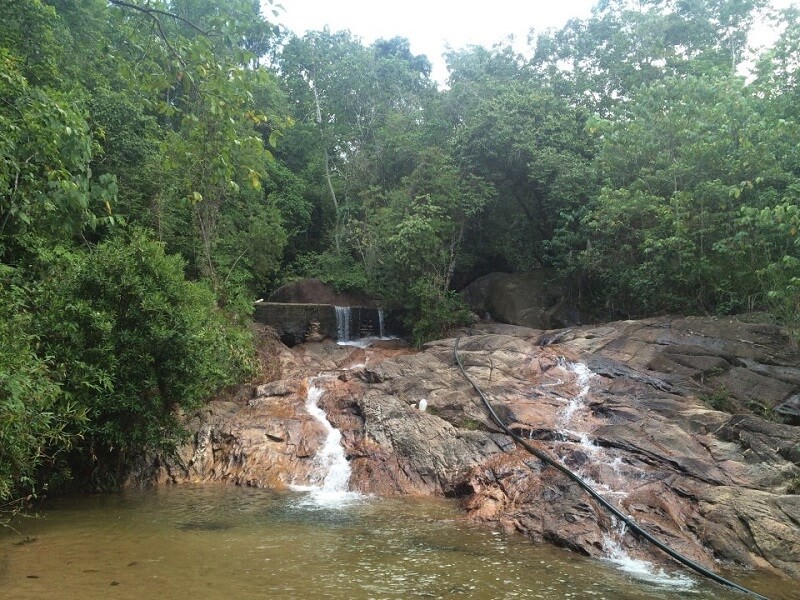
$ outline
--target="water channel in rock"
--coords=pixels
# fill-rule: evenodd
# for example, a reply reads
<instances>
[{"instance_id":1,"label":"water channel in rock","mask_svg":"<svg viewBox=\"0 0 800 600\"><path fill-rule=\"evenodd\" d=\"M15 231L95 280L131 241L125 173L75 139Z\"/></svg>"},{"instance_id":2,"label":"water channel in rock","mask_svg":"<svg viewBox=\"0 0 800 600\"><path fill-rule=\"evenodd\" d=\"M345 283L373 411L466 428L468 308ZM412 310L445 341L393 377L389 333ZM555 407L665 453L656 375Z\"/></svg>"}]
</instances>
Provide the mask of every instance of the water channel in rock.
<instances>
[{"instance_id":1,"label":"water channel in rock","mask_svg":"<svg viewBox=\"0 0 800 600\"><path fill-rule=\"evenodd\" d=\"M324 428L326 432L326 438L323 446L315 458L316 468L315 478L310 485L302 486L296 485L291 487L295 491L308 492L307 503L333 507L340 507L360 500L363 496L349 490L349 482L351 471L350 465L345 455L342 445L342 434L330 424L324 411L318 404L319 400L325 392L324 388L317 385L316 379L322 379L321 376L308 382L307 392L306 409Z\"/></svg>"},{"instance_id":2,"label":"water channel in rock","mask_svg":"<svg viewBox=\"0 0 800 600\"><path fill-rule=\"evenodd\" d=\"M556 444L559 458L564 464L569 464L576 453L587 459L584 464L573 467L573 471L586 483L619 508L624 508L620 502L627 497L626 478L631 475L622 471L623 464L619 456L610 455L604 448L598 446L581 424L582 413L588 412L587 400L595 374L584 363L573 363L562 360L559 365L574 376L578 390L559 415L560 434L562 441ZM607 560L626 572L640 579L689 591L695 586L694 580L682 571L670 573L650 562L632 557L624 547L625 524L612 517L614 527L604 535L603 548ZM605 477L597 477L602 470L606 470Z\"/></svg>"},{"instance_id":3,"label":"water channel in rock","mask_svg":"<svg viewBox=\"0 0 800 600\"><path fill-rule=\"evenodd\" d=\"M492 600L507 599L677 600L682 598L735 600L744 597L709 583L698 582L689 590L643 582L605 564L465 522L452 502L366 498L338 507L307 503L307 494L208 484L202 487L180 486L119 494L56 499L43 504L40 517L16 522L19 533L0 531L0 590L3 598L76 600L168 598L173 599L279 598L283 600L320 599L364 600L424 598ZM788 600L795 591L773 580L751 581L774 600Z\"/></svg>"}]
</instances>

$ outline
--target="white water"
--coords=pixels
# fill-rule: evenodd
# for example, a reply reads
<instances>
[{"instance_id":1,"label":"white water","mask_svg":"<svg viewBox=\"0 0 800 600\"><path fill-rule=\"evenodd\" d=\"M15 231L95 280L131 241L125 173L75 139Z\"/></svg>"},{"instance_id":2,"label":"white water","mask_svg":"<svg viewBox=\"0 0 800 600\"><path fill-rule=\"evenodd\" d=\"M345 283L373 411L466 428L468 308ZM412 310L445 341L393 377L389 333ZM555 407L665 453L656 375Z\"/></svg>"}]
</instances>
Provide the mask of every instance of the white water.
<instances>
[{"instance_id":1,"label":"white water","mask_svg":"<svg viewBox=\"0 0 800 600\"><path fill-rule=\"evenodd\" d=\"M595 374L584 363L571 363L561 359L558 364L564 369L574 374L579 390L558 417L559 431L565 439L578 438L578 442L564 442L575 444L589 458L588 463L596 464L602 463L611 467L615 475L620 476L622 463L620 457L615 457L610 460L605 450L596 444L586 431L580 429L580 415L587 409L586 400ZM692 579L679 573L670 574L648 561L636 559L629 555L621 543L625 533L625 524L612 517L615 526L614 530L605 534L602 547L607 555L606 559L628 574L646 582L688 590L694 587L696 582ZM585 470L577 469L576 474L585 482L604 496L615 496L619 501L628 496L624 489L614 489L603 483L597 482ZM559 457L564 463L566 457L563 452Z\"/></svg>"},{"instance_id":2,"label":"white water","mask_svg":"<svg viewBox=\"0 0 800 600\"><path fill-rule=\"evenodd\" d=\"M389 336L387 337L370 337L360 338L353 340L342 341L338 341L337 344L343 346L349 346L361 348L368 348L373 345L374 342L378 341L395 340L399 338L395 337Z\"/></svg>"},{"instance_id":3,"label":"white water","mask_svg":"<svg viewBox=\"0 0 800 600\"><path fill-rule=\"evenodd\" d=\"M379 336L381 339L385 339L385 315L383 309L379 307L378 311L379 329Z\"/></svg>"},{"instance_id":4,"label":"white water","mask_svg":"<svg viewBox=\"0 0 800 600\"><path fill-rule=\"evenodd\" d=\"M351 307L335 306L336 321L337 329L337 341L340 343L349 341L351 338L350 334L352 317L352 312Z\"/></svg>"},{"instance_id":5,"label":"white water","mask_svg":"<svg viewBox=\"0 0 800 600\"><path fill-rule=\"evenodd\" d=\"M305 486L292 486L293 490L310 492L308 498L311 504L318 506L331 507L341 507L346 506L361 498L360 494L349 491L349 481L351 473L351 468L343 449L341 432L330 424L324 411L318 404L319 400L325 392L324 388L317 386L310 380L307 393L306 408L310 415L322 424L327 433L324 445L315 457L315 461L318 473L311 485Z\"/></svg>"},{"instance_id":6,"label":"white water","mask_svg":"<svg viewBox=\"0 0 800 600\"><path fill-rule=\"evenodd\" d=\"M382 308L377 309L378 323L378 336L358 337L353 338L351 333L353 328L353 316L352 307L339 306L335 306L337 334L337 344L362 348L370 347L375 341L382 340L389 340L398 339L394 336L387 336L385 328L385 314Z\"/></svg>"},{"instance_id":7,"label":"white water","mask_svg":"<svg viewBox=\"0 0 800 600\"><path fill-rule=\"evenodd\" d=\"M588 451L590 455L595 455L599 447L595 445L586 432L580 430L576 431L569 429L576 412L581 411L585 408L585 401L590 389L590 382L595 375L584 363L569 363L562 361L561 363L562 367L575 374L580 388L578 394L574 396L568 405L560 415L558 421L561 433L566 433L571 434L580 438L582 447Z\"/></svg>"},{"instance_id":8,"label":"white water","mask_svg":"<svg viewBox=\"0 0 800 600\"><path fill-rule=\"evenodd\" d=\"M616 530L612 533L606 533L603 540L603 548L607 555L606 560L624 572L629 574L639 580L654 584L673 587L688 591L696 586L696 581L689 577L678 572L668 573L651 562L631 557L621 545L620 540L624 537L626 528L625 524L614 519Z\"/></svg>"}]
</instances>

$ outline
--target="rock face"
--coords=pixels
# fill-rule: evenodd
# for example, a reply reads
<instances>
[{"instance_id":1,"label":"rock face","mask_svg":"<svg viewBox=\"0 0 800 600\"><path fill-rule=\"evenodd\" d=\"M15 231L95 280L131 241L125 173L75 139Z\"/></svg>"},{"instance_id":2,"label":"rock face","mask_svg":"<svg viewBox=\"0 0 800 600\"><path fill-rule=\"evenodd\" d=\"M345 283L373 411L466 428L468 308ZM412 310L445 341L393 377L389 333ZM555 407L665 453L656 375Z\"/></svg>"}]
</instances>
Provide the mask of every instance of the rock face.
<instances>
[{"instance_id":1,"label":"rock face","mask_svg":"<svg viewBox=\"0 0 800 600\"><path fill-rule=\"evenodd\" d=\"M582 321L579 311L566 300L566 289L553 271L541 270L514 274L492 273L478 279L465 288L462 292L463 297L473 311L480 315L489 315L493 319L503 323L535 328L550 329L574 325Z\"/></svg>"},{"instance_id":2,"label":"rock face","mask_svg":"<svg viewBox=\"0 0 800 600\"><path fill-rule=\"evenodd\" d=\"M595 485L600 493L676 550L714 569L717 563L763 568L800 578L800 496L795 494L800 480L800 428L777 422L777 409L797 396L800 383L800 358L779 328L727 319L663 318L553 331L486 323L463 333L459 352L468 374L479 384L512 430ZM559 544L591 556L603 556L611 543L621 544L631 555L664 562L664 556L630 535L621 536L612 520L576 483L519 448L489 420L479 398L454 364L452 339L429 343L423 351L346 349L329 343L299 346L281 353L281 380L256 389L254 398L215 403L190 419L196 435L177 461L156 463L149 476L163 480L224 480L268 487L308 481L322 433L304 411L306 377L321 375L315 382L327 389L320 401L331 422L342 431L345 450L352 467L351 488L381 495L416 494L460 497L470 517L525 534L537 541ZM426 413L416 408L423 398L428 403Z\"/></svg>"},{"instance_id":3,"label":"rock face","mask_svg":"<svg viewBox=\"0 0 800 600\"><path fill-rule=\"evenodd\" d=\"M762 418L797 392L800 359L777 328L728 320L696 319L656 319L575 329L556 336L549 332L523 337L500 326L462 341L468 371L505 412L513 428L590 481L627 513L680 552L710 567L716 560L775 569L797 578L800 574L800 497L787 493L800 472L800 429ZM552 541L595 556L604 553L610 524L594 503L563 475L516 451L499 457L473 471L467 509L477 518L492 521L540 540ZM648 555L651 551L627 535L623 542L632 554ZM722 413L712 407L724 396L727 409L737 411L749 409L763 415ZM493 382L491 370L513 375L514 385ZM556 343L536 349L555 338ZM583 372L576 364L592 370Z\"/></svg>"},{"instance_id":4,"label":"rock face","mask_svg":"<svg viewBox=\"0 0 800 600\"><path fill-rule=\"evenodd\" d=\"M179 448L176 457L148 457L130 479L129 484L222 482L248 486L284 489L291 485L307 485L313 480L317 467L313 459L325 441L325 430L305 409L307 390L313 378L321 372L332 378L344 372L344 367L364 359L364 349L341 347L331 342L303 346L305 351L294 351L273 341L272 346L279 356L271 356L273 374L279 378L268 383L243 387L232 396L210 402L206 407L184 417L185 424L191 435L190 442Z\"/></svg>"}]
</instances>

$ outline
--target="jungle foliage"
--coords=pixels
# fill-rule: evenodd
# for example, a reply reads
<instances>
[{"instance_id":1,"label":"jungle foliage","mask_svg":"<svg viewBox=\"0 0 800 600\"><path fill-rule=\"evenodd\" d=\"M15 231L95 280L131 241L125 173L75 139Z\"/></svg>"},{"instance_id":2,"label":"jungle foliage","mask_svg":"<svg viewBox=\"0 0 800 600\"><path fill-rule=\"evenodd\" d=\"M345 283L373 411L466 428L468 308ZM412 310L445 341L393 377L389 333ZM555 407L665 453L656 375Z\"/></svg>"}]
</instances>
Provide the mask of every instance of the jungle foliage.
<instances>
[{"instance_id":1,"label":"jungle foliage","mask_svg":"<svg viewBox=\"0 0 800 600\"><path fill-rule=\"evenodd\" d=\"M246 379L255 367L248 323L251 301L292 278L316 275L343 289L377 295L388 308L401 309L416 343L442 335L470 318L456 290L490 271L557 270L574 283L576 297L599 319L668 313L721 313L761 310L796 328L800 325L800 61L800 15L794 10L771 14L764 0L601 0L590 17L531 37L529 52L522 56L506 44L449 51L446 89L431 81L431 64L400 37L365 44L348 32L316 31L300 36L281 29L258 0L0 0L0 324L0 505L9 510L46 488L112 489L142 451L168 449L181 437L175 415L197 405L220 387ZM753 53L746 43L755 20L765 18L781 33L773 47Z\"/></svg>"}]
</instances>

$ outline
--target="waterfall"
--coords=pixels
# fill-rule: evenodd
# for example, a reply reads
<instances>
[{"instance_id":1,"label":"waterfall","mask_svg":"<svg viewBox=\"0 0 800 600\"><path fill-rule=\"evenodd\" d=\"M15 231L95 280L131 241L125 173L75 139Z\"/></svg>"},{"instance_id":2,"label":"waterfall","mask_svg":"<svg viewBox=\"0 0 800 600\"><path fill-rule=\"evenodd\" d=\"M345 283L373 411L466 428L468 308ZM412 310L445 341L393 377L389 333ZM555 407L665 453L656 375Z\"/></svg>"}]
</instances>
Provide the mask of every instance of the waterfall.
<instances>
[{"instance_id":1,"label":"waterfall","mask_svg":"<svg viewBox=\"0 0 800 600\"><path fill-rule=\"evenodd\" d=\"M382 308L378 308L379 332L379 337L383 340L385 337L385 316L384 312Z\"/></svg>"},{"instance_id":2,"label":"waterfall","mask_svg":"<svg viewBox=\"0 0 800 600\"><path fill-rule=\"evenodd\" d=\"M315 458L325 475L320 490L325 493L338 493L348 491L348 486L350 475L350 467L343 450L341 442L342 438L341 432L330 424L324 411L319 407L318 402L324 393L324 388L311 385L308 390L306 406L308 413L321 423L326 430L326 439L323 447Z\"/></svg>"},{"instance_id":3,"label":"waterfall","mask_svg":"<svg viewBox=\"0 0 800 600\"><path fill-rule=\"evenodd\" d=\"M579 388L578 394L573 397L567 407L559 416L559 423L562 429L566 429L576 412L584 407L586 398L589 392L591 379L594 377L594 373L583 363L568 363L561 358L558 365L575 374ZM578 433L572 431L567 430L568 433Z\"/></svg>"},{"instance_id":4,"label":"waterfall","mask_svg":"<svg viewBox=\"0 0 800 600\"><path fill-rule=\"evenodd\" d=\"M603 461L600 456L601 448L595 444L587 432L580 429L580 423L573 423L580 414L586 407L586 399L589 393L591 380L595 375L584 363L570 363L561 358L558 365L573 374L579 387L578 393L571 398L568 404L558 416L557 421L559 428L558 432L563 439L578 438L577 447L590 458L592 463ZM585 469L579 469L575 472L588 484L602 492L606 493L613 492L608 486L595 480ZM567 456L561 456L562 461L566 460Z\"/></svg>"},{"instance_id":5,"label":"waterfall","mask_svg":"<svg viewBox=\"0 0 800 600\"><path fill-rule=\"evenodd\" d=\"M341 345L347 345L365 348L370 346L376 340L396 339L386 333L386 316L382 308L334 306L336 319L337 343Z\"/></svg>"},{"instance_id":6,"label":"waterfall","mask_svg":"<svg viewBox=\"0 0 800 600\"><path fill-rule=\"evenodd\" d=\"M558 432L565 441L577 438L577 442L567 441L563 444L575 447L588 457L587 467L596 466L610 467L610 471L607 475L619 478L625 477L622 471L623 464L620 457L611 457L605 449L597 445L587 432L581 428L580 417L587 410L586 401L591 388L591 381L596 376L584 363L571 363L561 358L558 365L573 374L579 389L559 415L557 421L559 428ZM612 517L615 528L604 535L603 548L606 554L606 559L622 570L644 581L687 589L694 586L694 580L679 573L669 574L647 561L634 558L627 553L621 542L625 534L625 524ZM599 482L584 468L573 469L584 481L604 496L615 496L622 500L629 494L623 489L615 489L605 483L606 477L596 477L604 481ZM569 463L569 450L557 453L563 463Z\"/></svg>"},{"instance_id":7,"label":"waterfall","mask_svg":"<svg viewBox=\"0 0 800 600\"><path fill-rule=\"evenodd\" d=\"M317 473L309 486L291 486L297 491L304 491L311 492L309 498L312 504L323 506L343 506L361 497L359 493L349 492L348 488L351 470L342 446L342 433L328 421L326 412L317 404L325 392L324 388L314 385L313 380L309 382L306 401L306 409L312 417L321 423L326 432L326 438L323 446L314 458Z\"/></svg>"},{"instance_id":8,"label":"waterfall","mask_svg":"<svg viewBox=\"0 0 800 600\"><path fill-rule=\"evenodd\" d=\"M657 567L648 561L634 558L630 556L620 543L625 534L626 528L625 524L613 518L616 530L605 534L602 541L603 549L607 555L606 559L618 568L640 580L659 585L664 585L686 590L694 587L695 581L689 577L680 573L668 574L663 569Z\"/></svg>"},{"instance_id":9,"label":"waterfall","mask_svg":"<svg viewBox=\"0 0 800 600\"><path fill-rule=\"evenodd\" d=\"M337 331L337 342L345 342L351 340L352 307L335 306L336 323Z\"/></svg>"}]
</instances>

